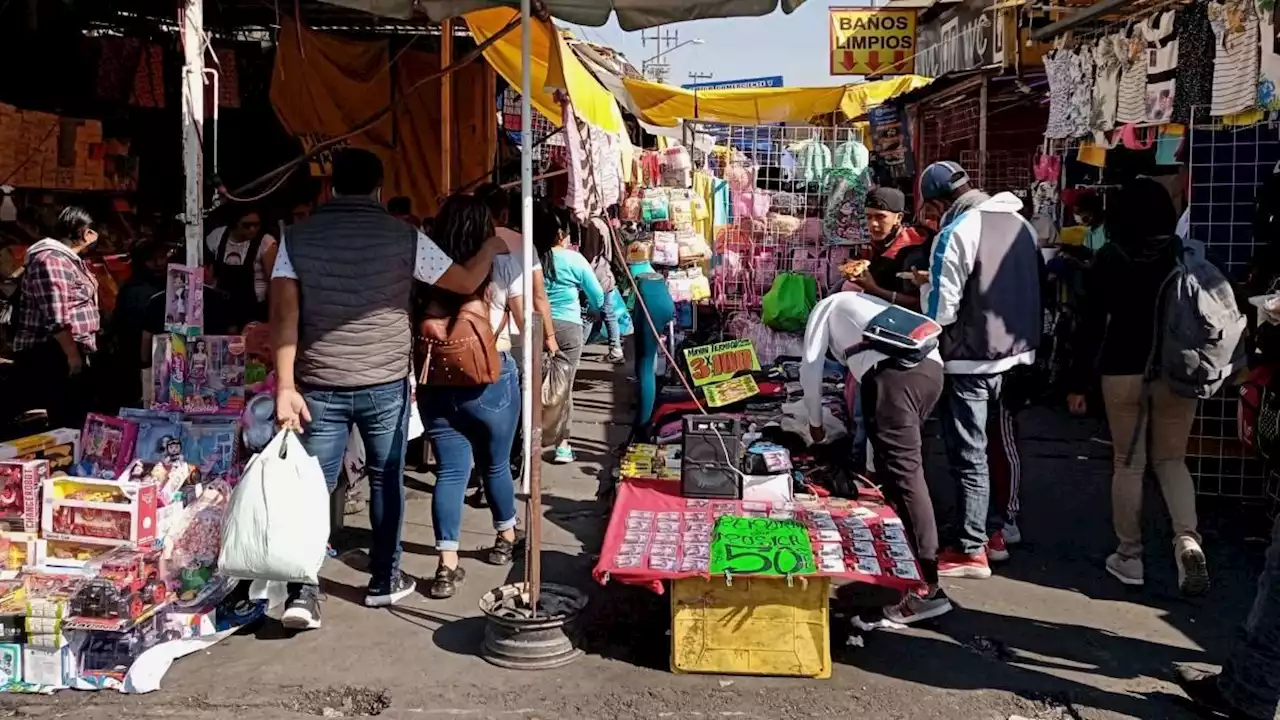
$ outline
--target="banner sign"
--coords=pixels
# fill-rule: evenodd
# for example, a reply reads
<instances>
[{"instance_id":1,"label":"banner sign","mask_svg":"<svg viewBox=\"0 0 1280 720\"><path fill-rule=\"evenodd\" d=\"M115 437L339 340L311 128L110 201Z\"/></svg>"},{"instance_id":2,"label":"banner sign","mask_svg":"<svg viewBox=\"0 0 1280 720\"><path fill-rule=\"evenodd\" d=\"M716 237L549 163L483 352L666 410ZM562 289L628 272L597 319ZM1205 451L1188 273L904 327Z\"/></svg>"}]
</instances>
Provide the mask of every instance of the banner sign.
<instances>
[{"instance_id":1,"label":"banner sign","mask_svg":"<svg viewBox=\"0 0 1280 720\"><path fill-rule=\"evenodd\" d=\"M767 76L734 80L684 84L680 87L689 90L717 90L740 89L771 88L780 88L785 86L783 76Z\"/></svg>"},{"instance_id":2,"label":"banner sign","mask_svg":"<svg viewBox=\"0 0 1280 720\"><path fill-rule=\"evenodd\" d=\"M898 75L916 73L916 10L831 7L829 11L830 36L830 74L838 76L857 75Z\"/></svg>"},{"instance_id":3,"label":"banner sign","mask_svg":"<svg viewBox=\"0 0 1280 720\"><path fill-rule=\"evenodd\" d=\"M780 576L814 574L816 569L808 528L800 521L774 519L763 517L744 517L724 516L717 519L711 541L709 571L710 575L735 574Z\"/></svg>"},{"instance_id":4,"label":"banner sign","mask_svg":"<svg viewBox=\"0 0 1280 720\"><path fill-rule=\"evenodd\" d=\"M989 0L970 0L955 8L947 10L929 23L920 26L918 41L919 51L916 63L917 74L935 78L951 73L966 71L998 63L1003 57L1003 32L994 12L986 12L993 3Z\"/></svg>"},{"instance_id":5,"label":"banner sign","mask_svg":"<svg viewBox=\"0 0 1280 720\"><path fill-rule=\"evenodd\" d=\"M868 110L868 119L871 131L872 151L887 166L893 178L905 178L913 176L908 156L910 145L908 130L901 108L896 103L885 103Z\"/></svg>"},{"instance_id":6,"label":"banner sign","mask_svg":"<svg viewBox=\"0 0 1280 720\"><path fill-rule=\"evenodd\" d=\"M694 385L699 386L731 379L736 373L743 371L759 371L761 367L752 342L748 339L735 340L685 349L684 353Z\"/></svg>"}]
</instances>

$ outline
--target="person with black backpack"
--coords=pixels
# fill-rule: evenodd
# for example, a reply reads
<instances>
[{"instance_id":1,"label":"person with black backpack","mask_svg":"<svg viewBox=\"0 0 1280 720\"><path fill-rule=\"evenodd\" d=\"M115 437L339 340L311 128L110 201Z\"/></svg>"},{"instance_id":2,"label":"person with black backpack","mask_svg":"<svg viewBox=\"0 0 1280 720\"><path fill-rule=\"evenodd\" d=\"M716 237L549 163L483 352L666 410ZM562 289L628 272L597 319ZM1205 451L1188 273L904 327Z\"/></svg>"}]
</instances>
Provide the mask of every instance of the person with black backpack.
<instances>
[{"instance_id":1,"label":"person with black backpack","mask_svg":"<svg viewBox=\"0 0 1280 720\"><path fill-rule=\"evenodd\" d=\"M1210 397L1232 373L1240 355L1239 340L1244 327L1229 286L1212 265L1192 252L1175 234L1178 217L1166 189L1147 177L1126 183L1111 201L1107 223L1109 242L1098 253L1090 276L1077 332L1068 406L1074 415L1087 411L1086 394L1095 377L1101 375L1102 395L1113 440L1112 514L1119 547L1105 562L1106 571L1126 585L1139 586L1145 583L1141 526L1143 481L1148 460L1152 465L1171 517L1180 590L1186 595L1202 595L1209 586L1207 564L1198 533L1194 483L1184 460L1200 397ZM1215 328L1206 334L1201 327Z\"/></svg>"}]
</instances>

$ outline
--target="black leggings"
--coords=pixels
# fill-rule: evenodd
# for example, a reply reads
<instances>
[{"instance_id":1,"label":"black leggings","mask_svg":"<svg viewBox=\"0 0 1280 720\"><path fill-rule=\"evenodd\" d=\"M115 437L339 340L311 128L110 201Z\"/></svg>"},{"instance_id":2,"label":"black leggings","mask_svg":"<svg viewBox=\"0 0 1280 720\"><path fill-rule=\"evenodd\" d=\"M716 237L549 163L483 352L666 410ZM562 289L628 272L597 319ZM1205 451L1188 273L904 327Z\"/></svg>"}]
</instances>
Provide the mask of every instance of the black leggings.
<instances>
[{"instance_id":1,"label":"black leggings","mask_svg":"<svg viewBox=\"0 0 1280 720\"><path fill-rule=\"evenodd\" d=\"M922 427L940 397L943 386L943 369L939 363L926 360L910 368L887 366L875 368L865 376L861 385L863 414L875 459L875 478L885 491L886 497L903 519L909 537L913 537L924 580L932 585L938 582L937 558L939 542L935 515L923 468L922 447Z\"/></svg>"}]
</instances>

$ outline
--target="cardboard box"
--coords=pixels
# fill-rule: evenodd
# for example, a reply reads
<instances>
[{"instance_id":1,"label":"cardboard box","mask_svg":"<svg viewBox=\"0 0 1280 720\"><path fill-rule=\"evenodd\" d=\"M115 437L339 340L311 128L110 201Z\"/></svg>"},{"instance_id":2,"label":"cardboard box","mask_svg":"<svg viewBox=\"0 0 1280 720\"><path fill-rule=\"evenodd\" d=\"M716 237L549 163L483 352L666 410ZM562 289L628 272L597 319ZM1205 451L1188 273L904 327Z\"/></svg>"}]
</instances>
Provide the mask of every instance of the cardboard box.
<instances>
[{"instance_id":1,"label":"cardboard box","mask_svg":"<svg viewBox=\"0 0 1280 720\"><path fill-rule=\"evenodd\" d=\"M22 680L22 646L14 643L2 643L0 647L0 687L6 687Z\"/></svg>"},{"instance_id":2,"label":"cardboard box","mask_svg":"<svg viewBox=\"0 0 1280 720\"><path fill-rule=\"evenodd\" d=\"M6 525L11 529L27 533L35 533L39 531L40 509L40 495L44 482L50 475L49 462L45 460L0 460L0 525Z\"/></svg>"},{"instance_id":3,"label":"cardboard box","mask_svg":"<svg viewBox=\"0 0 1280 720\"><path fill-rule=\"evenodd\" d=\"M0 580L13 580L26 568L36 565L38 536L34 533L10 532L0 532Z\"/></svg>"},{"instance_id":4,"label":"cardboard box","mask_svg":"<svg viewBox=\"0 0 1280 720\"><path fill-rule=\"evenodd\" d=\"M95 560L113 549L111 545L88 544L69 541L39 539L35 545L35 558L32 564L37 567L50 569L56 573L68 569L84 569Z\"/></svg>"},{"instance_id":5,"label":"cardboard box","mask_svg":"<svg viewBox=\"0 0 1280 720\"><path fill-rule=\"evenodd\" d=\"M80 429L63 428L0 443L0 460L21 460L42 459L49 460L49 476L66 475L80 458Z\"/></svg>"},{"instance_id":6,"label":"cardboard box","mask_svg":"<svg viewBox=\"0 0 1280 720\"><path fill-rule=\"evenodd\" d=\"M77 647L73 644L64 646L58 649L46 649L27 646L23 649L21 668L23 682L28 684L51 687L68 687L76 677L78 662Z\"/></svg>"},{"instance_id":7,"label":"cardboard box","mask_svg":"<svg viewBox=\"0 0 1280 720\"><path fill-rule=\"evenodd\" d=\"M214 607L187 611L167 611L163 613L161 620L161 641L166 642L172 640L196 638L216 634L216 611Z\"/></svg>"},{"instance_id":8,"label":"cardboard box","mask_svg":"<svg viewBox=\"0 0 1280 720\"><path fill-rule=\"evenodd\" d=\"M143 547L154 542L157 536L157 488L155 484L70 477L59 477L46 480L43 502L42 530L45 540L62 540L94 545ZM80 499L76 496L104 495L104 498Z\"/></svg>"}]
</instances>

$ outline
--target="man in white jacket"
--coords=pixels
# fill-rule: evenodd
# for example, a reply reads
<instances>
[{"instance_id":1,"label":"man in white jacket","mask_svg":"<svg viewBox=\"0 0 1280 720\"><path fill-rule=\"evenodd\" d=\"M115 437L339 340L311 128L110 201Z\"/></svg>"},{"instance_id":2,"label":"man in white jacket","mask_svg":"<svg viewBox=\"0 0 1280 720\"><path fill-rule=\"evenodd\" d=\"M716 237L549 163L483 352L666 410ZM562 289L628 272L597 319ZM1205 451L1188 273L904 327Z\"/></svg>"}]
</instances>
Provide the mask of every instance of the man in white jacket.
<instances>
[{"instance_id":1,"label":"man in white jacket","mask_svg":"<svg viewBox=\"0 0 1280 720\"><path fill-rule=\"evenodd\" d=\"M1021 216L1022 201L1008 192L991 197L970 186L968 174L955 162L937 162L925 169L921 183L922 198L944 214L929 255L928 283L922 288L922 311L944 327L940 348L947 378L941 403L945 442L952 474L957 485L958 547L939 554L939 575L946 577L990 577L987 551L990 474L987 459L987 420L1000 398L1006 373L1017 366L1033 364L1041 335L1040 257L1035 229ZM998 541L1001 521L998 513L991 520Z\"/></svg>"}]
</instances>

